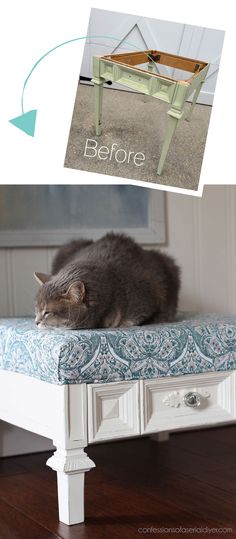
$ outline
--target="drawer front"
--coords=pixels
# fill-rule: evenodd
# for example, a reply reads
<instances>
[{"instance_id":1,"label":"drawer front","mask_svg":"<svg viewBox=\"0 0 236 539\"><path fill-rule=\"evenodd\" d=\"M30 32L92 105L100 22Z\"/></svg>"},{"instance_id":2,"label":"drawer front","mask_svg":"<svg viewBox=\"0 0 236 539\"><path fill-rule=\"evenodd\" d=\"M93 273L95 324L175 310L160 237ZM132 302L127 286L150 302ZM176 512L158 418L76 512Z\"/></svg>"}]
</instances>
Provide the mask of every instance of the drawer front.
<instances>
[{"instance_id":1,"label":"drawer front","mask_svg":"<svg viewBox=\"0 0 236 539\"><path fill-rule=\"evenodd\" d=\"M235 421L236 415L235 382L235 372L207 373L197 375L187 375L179 377L164 378L156 380L144 380L140 382L141 414L141 432L142 434L167 430L172 430L180 428L186 428L231 421Z\"/></svg>"},{"instance_id":2,"label":"drawer front","mask_svg":"<svg viewBox=\"0 0 236 539\"><path fill-rule=\"evenodd\" d=\"M140 434L140 414L139 391L139 382L132 382L127 381L123 382L117 382L106 384L88 384L88 438L90 443L96 441L109 440L137 435Z\"/></svg>"}]
</instances>

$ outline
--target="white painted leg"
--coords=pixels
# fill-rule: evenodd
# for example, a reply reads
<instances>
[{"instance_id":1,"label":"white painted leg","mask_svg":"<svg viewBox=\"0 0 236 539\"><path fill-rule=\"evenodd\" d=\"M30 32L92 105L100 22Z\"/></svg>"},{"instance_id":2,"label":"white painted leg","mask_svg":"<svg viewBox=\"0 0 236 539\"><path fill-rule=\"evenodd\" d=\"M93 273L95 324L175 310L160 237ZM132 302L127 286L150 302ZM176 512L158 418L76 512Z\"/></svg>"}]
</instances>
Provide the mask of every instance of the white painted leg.
<instances>
[{"instance_id":1,"label":"white painted leg","mask_svg":"<svg viewBox=\"0 0 236 539\"><path fill-rule=\"evenodd\" d=\"M169 441L169 439L170 435L168 431L161 432L150 435L151 440L156 442L160 442Z\"/></svg>"},{"instance_id":2,"label":"white painted leg","mask_svg":"<svg viewBox=\"0 0 236 539\"><path fill-rule=\"evenodd\" d=\"M84 522L84 473L68 474L59 471L57 474L58 498L59 520L64 523L70 525Z\"/></svg>"},{"instance_id":3,"label":"white painted leg","mask_svg":"<svg viewBox=\"0 0 236 539\"><path fill-rule=\"evenodd\" d=\"M93 78L92 81L94 83L95 101L95 128L96 134L98 137L101 133L101 129L102 111L102 104L103 90L103 86L104 80L99 78Z\"/></svg>"},{"instance_id":4,"label":"white painted leg","mask_svg":"<svg viewBox=\"0 0 236 539\"><path fill-rule=\"evenodd\" d=\"M95 466L93 462L82 449L73 449L69 450L57 449L53 456L48 459L47 465L57 472L58 497L59 515L59 520L64 523L70 525L80 523L84 521L84 479L85 473Z\"/></svg>"}]
</instances>

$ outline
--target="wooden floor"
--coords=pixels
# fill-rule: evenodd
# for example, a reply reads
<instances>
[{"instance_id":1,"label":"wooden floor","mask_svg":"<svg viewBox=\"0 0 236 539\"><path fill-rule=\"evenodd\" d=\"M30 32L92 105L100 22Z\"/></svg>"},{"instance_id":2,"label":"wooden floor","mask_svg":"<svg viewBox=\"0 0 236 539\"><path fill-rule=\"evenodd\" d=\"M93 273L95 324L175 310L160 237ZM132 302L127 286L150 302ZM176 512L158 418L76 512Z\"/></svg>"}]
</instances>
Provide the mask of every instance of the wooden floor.
<instances>
[{"instance_id":1,"label":"wooden floor","mask_svg":"<svg viewBox=\"0 0 236 539\"><path fill-rule=\"evenodd\" d=\"M57 513L56 474L44 464L50 454L44 453L0 460L0 539L103 539L129 539L141 537L158 537L193 536L236 537L236 426L215 429L172 434L169 442L156 443L147 438L111 443L89 447L88 454L95 461L97 468L86 474L86 523L69 527L58 522ZM181 527L186 528L220 528L217 532L190 533L167 530ZM162 533L145 529L150 528L167 528ZM233 528L229 533L222 533L221 528Z\"/></svg>"}]
</instances>

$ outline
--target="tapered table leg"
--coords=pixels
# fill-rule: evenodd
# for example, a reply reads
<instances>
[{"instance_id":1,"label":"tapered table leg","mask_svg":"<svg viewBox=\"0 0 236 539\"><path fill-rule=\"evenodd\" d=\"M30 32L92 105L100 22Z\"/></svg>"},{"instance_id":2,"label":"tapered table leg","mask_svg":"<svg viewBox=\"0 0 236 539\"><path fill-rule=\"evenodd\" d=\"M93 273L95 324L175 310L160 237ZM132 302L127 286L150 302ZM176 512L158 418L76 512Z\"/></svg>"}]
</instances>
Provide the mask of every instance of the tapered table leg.
<instances>
[{"instance_id":1,"label":"tapered table leg","mask_svg":"<svg viewBox=\"0 0 236 539\"><path fill-rule=\"evenodd\" d=\"M95 466L95 465L81 447L76 450L71 450L57 449L53 456L48 459L47 465L57 472L58 503L59 513L59 520L68 525L78 524L84 521L84 481L85 473Z\"/></svg>"},{"instance_id":2,"label":"tapered table leg","mask_svg":"<svg viewBox=\"0 0 236 539\"><path fill-rule=\"evenodd\" d=\"M102 111L103 86L104 80L99 78L93 78L92 81L94 83L95 101L95 126L96 134L98 137L101 133L101 129Z\"/></svg>"},{"instance_id":3,"label":"tapered table leg","mask_svg":"<svg viewBox=\"0 0 236 539\"><path fill-rule=\"evenodd\" d=\"M192 114L197 100L202 87L202 85L204 81L202 81L198 86L195 91L193 97L192 102L188 111L188 113L185 119L187 120L185 121L190 121L191 119Z\"/></svg>"},{"instance_id":4,"label":"tapered table leg","mask_svg":"<svg viewBox=\"0 0 236 539\"><path fill-rule=\"evenodd\" d=\"M159 161L158 165L157 174L160 175L162 173L166 158L170 145L172 139L176 129L179 120L178 116L174 115L172 115L172 113L171 108L167 113L167 129L165 137L163 144Z\"/></svg>"}]
</instances>

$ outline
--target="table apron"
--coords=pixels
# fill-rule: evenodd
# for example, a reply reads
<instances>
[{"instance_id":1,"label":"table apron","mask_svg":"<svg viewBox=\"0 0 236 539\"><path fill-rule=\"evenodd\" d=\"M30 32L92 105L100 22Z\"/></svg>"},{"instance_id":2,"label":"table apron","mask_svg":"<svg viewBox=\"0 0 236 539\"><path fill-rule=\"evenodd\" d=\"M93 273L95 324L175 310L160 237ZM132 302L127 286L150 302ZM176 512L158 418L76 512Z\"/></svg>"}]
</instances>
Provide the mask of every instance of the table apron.
<instances>
[{"instance_id":1,"label":"table apron","mask_svg":"<svg viewBox=\"0 0 236 539\"><path fill-rule=\"evenodd\" d=\"M121 66L109 61L99 60L99 76L105 80L111 80L112 82L116 82L132 89L159 99L168 103L171 103L174 95L177 82L161 77L156 77L149 73L143 73L131 67Z\"/></svg>"}]
</instances>

